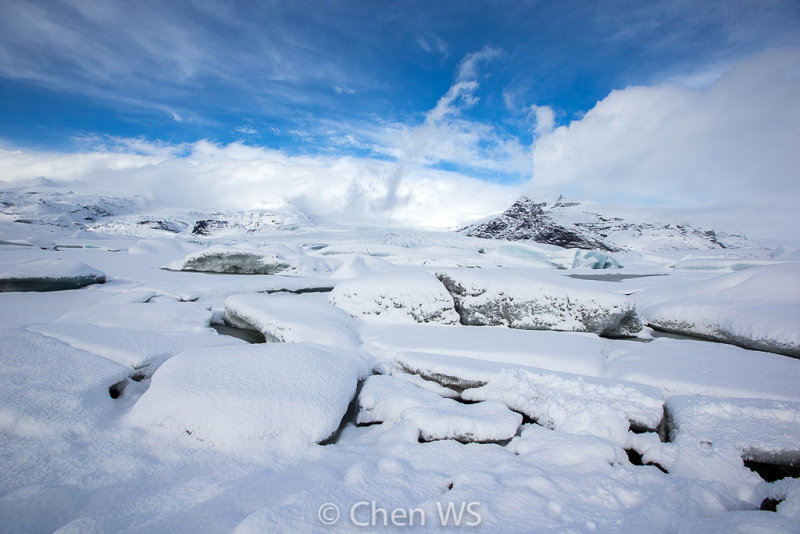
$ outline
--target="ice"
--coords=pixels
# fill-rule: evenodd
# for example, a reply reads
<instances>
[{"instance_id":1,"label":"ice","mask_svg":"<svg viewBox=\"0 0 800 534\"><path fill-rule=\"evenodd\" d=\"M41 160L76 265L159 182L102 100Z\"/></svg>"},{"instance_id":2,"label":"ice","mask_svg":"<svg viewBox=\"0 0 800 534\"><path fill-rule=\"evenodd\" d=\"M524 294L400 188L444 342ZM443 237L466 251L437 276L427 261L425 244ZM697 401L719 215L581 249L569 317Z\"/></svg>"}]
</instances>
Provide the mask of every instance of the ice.
<instances>
[{"instance_id":1,"label":"ice","mask_svg":"<svg viewBox=\"0 0 800 534\"><path fill-rule=\"evenodd\" d=\"M709 447L734 450L745 459L763 463L783 465L800 465L800 402L731 398L690 396L675 396L667 400L666 409L671 429L670 439L704 444Z\"/></svg>"},{"instance_id":2,"label":"ice","mask_svg":"<svg viewBox=\"0 0 800 534\"><path fill-rule=\"evenodd\" d=\"M515 435L522 421L522 416L509 410L504 404L497 402L489 402L473 404L462 404L453 400L443 398L435 393L421 389L412 383L389 376L373 375L366 380L359 395L359 410L356 422L360 424L369 423L397 422L404 421L418 429L420 439L426 441L453 439L463 442L489 442L507 440Z\"/></svg>"},{"instance_id":3,"label":"ice","mask_svg":"<svg viewBox=\"0 0 800 534\"><path fill-rule=\"evenodd\" d=\"M460 398L470 401L501 401L511 409L524 414L546 427L572 434L586 434L599 436L621 445L627 444L629 427L656 429L663 415L663 400L660 390L646 386L566 373L558 373L511 365L433 354L403 353L396 356L396 362L404 371L418 374L428 379L437 381L446 386L464 389Z\"/></svg>"},{"instance_id":4,"label":"ice","mask_svg":"<svg viewBox=\"0 0 800 534\"><path fill-rule=\"evenodd\" d=\"M0 265L0 292L21 291L56 291L78 289L89 285L103 283L107 280L105 274L81 262L59 258L38 258L33 260L4 263Z\"/></svg>"},{"instance_id":5,"label":"ice","mask_svg":"<svg viewBox=\"0 0 800 534\"><path fill-rule=\"evenodd\" d=\"M775 264L776 262L760 259L723 258L713 257L707 258L691 258L680 261L675 265L675 269L682 270L701 270L727 272L736 272L761 266Z\"/></svg>"},{"instance_id":6,"label":"ice","mask_svg":"<svg viewBox=\"0 0 800 534\"><path fill-rule=\"evenodd\" d=\"M640 312L647 323L656 329L728 343L755 350L760 350L800 357L800 262L757 267L738 272L720 275L679 288L680 293L654 291L637 294Z\"/></svg>"},{"instance_id":7,"label":"ice","mask_svg":"<svg viewBox=\"0 0 800 534\"><path fill-rule=\"evenodd\" d=\"M162 429L225 450L233 450L262 445L290 449L322 441L336 431L356 390L357 382L365 377L371 369L369 357L363 353L307 344L261 344L235 346L185 352L173 357L163 364L153 376L150 388L138 401L125 420L132 425Z\"/></svg>"},{"instance_id":8,"label":"ice","mask_svg":"<svg viewBox=\"0 0 800 534\"><path fill-rule=\"evenodd\" d=\"M347 313L331 305L325 294L304 294L300 295L284 294L249 293L233 295L225 299L225 321L236 327L259 330L269 342L308 342L339 347L356 348L361 345L360 339L352 324L353 320Z\"/></svg>"},{"instance_id":9,"label":"ice","mask_svg":"<svg viewBox=\"0 0 800 534\"><path fill-rule=\"evenodd\" d=\"M633 335L641 330L641 324L631 301L624 296L616 294L581 288L575 284L556 285L539 281L532 275L518 272L497 270L490 272L471 270L448 270L436 273L453 296L462 324L479 326L490 325L502 325L520 329L588 332L614 337Z\"/></svg>"},{"instance_id":10,"label":"ice","mask_svg":"<svg viewBox=\"0 0 800 534\"><path fill-rule=\"evenodd\" d=\"M187 255L182 262L175 262L169 265L169 268L186 271L232 274L306 274L318 272L327 272L333 270L334 263L306 256L302 252L293 250L283 245L275 245L250 249L246 248L216 245L209 248Z\"/></svg>"},{"instance_id":11,"label":"ice","mask_svg":"<svg viewBox=\"0 0 800 534\"><path fill-rule=\"evenodd\" d=\"M433 276L424 272L414 273L398 273L373 275L339 283L329 296L330 302L354 316L365 319L392 322L406 322L452 324L458 324L458 315L454 308L453 299L442 284Z\"/></svg>"}]
</instances>

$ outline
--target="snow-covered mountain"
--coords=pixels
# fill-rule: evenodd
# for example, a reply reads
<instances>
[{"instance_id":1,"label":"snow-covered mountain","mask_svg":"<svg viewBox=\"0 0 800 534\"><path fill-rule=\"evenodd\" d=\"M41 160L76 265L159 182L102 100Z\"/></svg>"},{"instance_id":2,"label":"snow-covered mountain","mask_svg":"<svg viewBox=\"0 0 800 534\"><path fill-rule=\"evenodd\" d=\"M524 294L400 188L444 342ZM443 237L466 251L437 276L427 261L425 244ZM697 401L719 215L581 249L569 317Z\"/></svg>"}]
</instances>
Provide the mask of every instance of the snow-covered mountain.
<instances>
[{"instance_id":1,"label":"snow-covered mountain","mask_svg":"<svg viewBox=\"0 0 800 534\"><path fill-rule=\"evenodd\" d=\"M515 241L530 241L561 246L567 248L599 249L611 252L624 250L640 252L679 250L699 250L737 248L758 248L743 235L719 232L682 224L631 221L602 213L595 205L566 201L562 195L552 206L545 202L538 203L524 196L501 214L461 229L468 236L490 239L499 239Z\"/></svg>"},{"instance_id":2,"label":"snow-covered mountain","mask_svg":"<svg viewBox=\"0 0 800 534\"><path fill-rule=\"evenodd\" d=\"M122 235L149 237L173 234L199 238L268 233L276 230L288 231L313 225L308 216L288 202L278 201L271 208L206 212L181 210L168 210L138 197L129 198L111 195L86 194L60 188L41 180L36 187L19 187L0 191L0 221L40 225L50 225L75 230L90 230Z\"/></svg>"}]
</instances>

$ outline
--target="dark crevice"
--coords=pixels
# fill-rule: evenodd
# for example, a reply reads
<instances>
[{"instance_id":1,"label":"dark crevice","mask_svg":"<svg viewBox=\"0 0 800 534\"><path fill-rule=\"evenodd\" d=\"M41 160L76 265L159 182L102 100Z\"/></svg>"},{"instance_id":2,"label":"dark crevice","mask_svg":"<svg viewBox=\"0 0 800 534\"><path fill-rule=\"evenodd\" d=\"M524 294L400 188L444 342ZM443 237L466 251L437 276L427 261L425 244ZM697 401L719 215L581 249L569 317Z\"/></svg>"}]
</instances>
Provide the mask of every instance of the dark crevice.
<instances>
[{"instance_id":1,"label":"dark crevice","mask_svg":"<svg viewBox=\"0 0 800 534\"><path fill-rule=\"evenodd\" d=\"M800 478L800 465L781 465L758 462L750 460L743 460L745 467L758 474L761 478L767 482L773 482L785 478Z\"/></svg>"},{"instance_id":2,"label":"dark crevice","mask_svg":"<svg viewBox=\"0 0 800 534\"><path fill-rule=\"evenodd\" d=\"M624 450L626 451L630 463L636 466L653 466L657 468L664 473L668 475L668 471L664 467L657 463L653 462L644 462L642 453L641 453L635 449L632 448Z\"/></svg>"},{"instance_id":3,"label":"dark crevice","mask_svg":"<svg viewBox=\"0 0 800 534\"><path fill-rule=\"evenodd\" d=\"M513 437L511 438L500 440L476 440L464 438L433 438L425 437L420 433L418 439L418 443L430 443L438 441L454 441L463 444L469 444L473 443L478 444L493 444L505 447L512 441Z\"/></svg>"},{"instance_id":4,"label":"dark crevice","mask_svg":"<svg viewBox=\"0 0 800 534\"><path fill-rule=\"evenodd\" d=\"M761 511L766 511L777 512L777 507L784 499L765 498L761 503L760 508Z\"/></svg>"},{"instance_id":5,"label":"dark crevice","mask_svg":"<svg viewBox=\"0 0 800 534\"><path fill-rule=\"evenodd\" d=\"M266 339L263 333L257 330L234 327L228 324L211 324L211 328L215 329L220 334L238 338L253 344L266 343Z\"/></svg>"},{"instance_id":6,"label":"dark crevice","mask_svg":"<svg viewBox=\"0 0 800 534\"><path fill-rule=\"evenodd\" d=\"M271 289L257 292L260 293L274 294L277 293L299 294L314 293L328 293L333 291L334 287L332 286L323 286L317 287L302 288L294 290L286 289Z\"/></svg>"},{"instance_id":7,"label":"dark crevice","mask_svg":"<svg viewBox=\"0 0 800 534\"><path fill-rule=\"evenodd\" d=\"M359 404L358 399L365 380L362 380L358 382L354 396L350 402L337 430L328 437L318 443L321 445L333 445L338 442L344 429L351 424L355 426L358 412L359 412Z\"/></svg>"}]
</instances>

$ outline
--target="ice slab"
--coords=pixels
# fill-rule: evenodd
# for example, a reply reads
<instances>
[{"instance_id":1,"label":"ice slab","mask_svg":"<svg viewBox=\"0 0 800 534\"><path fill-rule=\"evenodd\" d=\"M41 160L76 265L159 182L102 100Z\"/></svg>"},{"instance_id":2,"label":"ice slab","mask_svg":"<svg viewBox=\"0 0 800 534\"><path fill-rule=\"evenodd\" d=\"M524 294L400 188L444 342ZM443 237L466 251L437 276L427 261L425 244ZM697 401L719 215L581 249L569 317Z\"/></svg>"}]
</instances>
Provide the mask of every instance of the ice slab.
<instances>
[{"instance_id":1,"label":"ice slab","mask_svg":"<svg viewBox=\"0 0 800 534\"><path fill-rule=\"evenodd\" d=\"M621 445L627 444L629 428L655 429L663 417L663 398L661 392L649 386L565 373L560 373L470 359L431 354L401 353L394 360L402 370L439 382L445 386L463 389L461 398L470 401L500 401L513 410L524 414L546 427L573 434L586 434L599 436Z\"/></svg>"},{"instance_id":2,"label":"ice slab","mask_svg":"<svg viewBox=\"0 0 800 534\"><path fill-rule=\"evenodd\" d=\"M704 444L709 447L734 449L745 459L763 463L783 465L800 465L800 402L715 397L685 396L674 396L666 401L666 411L670 428L670 438Z\"/></svg>"},{"instance_id":3,"label":"ice slab","mask_svg":"<svg viewBox=\"0 0 800 534\"><path fill-rule=\"evenodd\" d=\"M406 322L452 324L457 324L459 319L454 307L453 299L442 284L433 276L424 272L412 272L375 275L342 282L336 286L329 296L330 302L354 316L365 319L392 322Z\"/></svg>"},{"instance_id":4,"label":"ice slab","mask_svg":"<svg viewBox=\"0 0 800 534\"><path fill-rule=\"evenodd\" d=\"M562 285L542 282L527 273L508 270L495 270L491 272L480 270L447 270L436 273L455 300L455 306L463 324L476 326L501 325L520 329L588 332L615 337L633 335L641 330L641 324L631 301L622 295L588 289L569 282Z\"/></svg>"},{"instance_id":5,"label":"ice slab","mask_svg":"<svg viewBox=\"0 0 800 534\"><path fill-rule=\"evenodd\" d=\"M40 292L78 289L93 284L103 283L107 280L105 274L81 262L58 258L40 258L32 260L0 264L0 292L25 291L36 291Z\"/></svg>"},{"instance_id":6,"label":"ice slab","mask_svg":"<svg viewBox=\"0 0 800 534\"><path fill-rule=\"evenodd\" d=\"M254 248L249 248L217 245L188 255L181 261L171 263L167 268L186 271L233 274L309 274L330 272L339 266L338 262L308 256L299 250L295 250L283 245L276 245Z\"/></svg>"},{"instance_id":7,"label":"ice slab","mask_svg":"<svg viewBox=\"0 0 800 534\"><path fill-rule=\"evenodd\" d=\"M789 263L778 265L756 267L735 273L723 274L679 288L668 293L655 290L635 296L642 316L649 325L657 329L736 345L753 350L759 350L800 357L800 263Z\"/></svg>"},{"instance_id":8,"label":"ice slab","mask_svg":"<svg viewBox=\"0 0 800 534\"><path fill-rule=\"evenodd\" d=\"M269 344L245 345L185 352L173 357L163 364L153 376L150 388L138 401L127 416L127 421L132 425L162 429L227 450L267 446L290 450L322 441L336 431L356 391L357 383L371 371L371 358L364 353L308 344Z\"/></svg>"},{"instance_id":9,"label":"ice slab","mask_svg":"<svg viewBox=\"0 0 800 534\"><path fill-rule=\"evenodd\" d=\"M509 410L504 404L497 402L489 402L473 404L463 404L422 389L412 383L389 376L373 375L366 380L359 395L359 410L356 422L360 424L404 421L418 429L421 440L426 441L453 439L463 442L490 442L507 440L515 435L522 421L522 416Z\"/></svg>"},{"instance_id":10,"label":"ice slab","mask_svg":"<svg viewBox=\"0 0 800 534\"><path fill-rule=\"evenodd\" d=\"M310 342L338 347L357 348L362 343L352 324L354 320L344 311L330 304L326 294L307 294L297 295L285 294L248 293L232 295L225 300L225 320L234 326L259 330L269 342Z\"/></svg>"}]
</instances>

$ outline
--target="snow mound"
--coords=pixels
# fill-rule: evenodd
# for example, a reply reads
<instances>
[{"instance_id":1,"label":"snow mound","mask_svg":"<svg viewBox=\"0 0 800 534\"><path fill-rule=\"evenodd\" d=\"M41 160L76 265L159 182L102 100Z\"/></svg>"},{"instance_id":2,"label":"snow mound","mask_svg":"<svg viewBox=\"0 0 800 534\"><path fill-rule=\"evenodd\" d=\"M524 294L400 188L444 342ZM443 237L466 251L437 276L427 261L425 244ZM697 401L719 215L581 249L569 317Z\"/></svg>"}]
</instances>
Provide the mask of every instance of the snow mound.
<instances>
[{"instance_id":1,"label":"snow mound","mask_svg":"<svg viewBox=\"0 0 800 534\"><path fill-rule=\"evenodd\" d=\"M418 429L420 440L427 441L453 439L463 442L490 442L507 440L515 435L522 421L522 416L509 410L504 404L497 402L488 402L468 405L444 398L430 391L424 390L405 380L399 380L390 376L374 375L366 380L359 395L359 410L356 422L360 424L405 421Z\"/></svg>"},{"instance_id":2,"label":"snow mound","mask_svg":"<svg viewBox=\"0 0 800 534\"><path fill-rule=\"evenodd\" d=\"M455 300L455 307L461 319L461 324L480 326L504 325L513 328L535 330L552 330L594 333L611 337L622 337L634 334L641 330L641 324L631 301L626 296L581 288L574 285L558 285L540 282L524 275L507 271L486 272L473 270L448 270L437 272L438 276Z\"/></svg>"},{"instance_id":3,"label":"snow mound","mask_svg":"<svg viewBox=\"0 0 800 534\"><path fill-rule=\"evenodd\" d=\"M33 260L9 263L0 266L0 292L21 291L55 291L77 289L93 284L103 283L107 280L105 274L81 262L64 259L39 258Z\"/></svg>"},{"instance_id":4,"label":"snow mound","mask_svg":"<svg viewBox=\"0 0 800 534\"><path fill-rule=\"evenodd\" d=\"M751 399L686 396L677 396L667 399L666 410L670 426L670 438L690 441L720 448L731 448L739 452L745 460L781 465L800 465L800 402L778 401Z\"/></svg>"},{"instance_id":5,"label":"snow mound","mask_svg":"<svg viewBox=\"0 0 800 534\"><path fill-rule=\"evenodd\" d=\"M800 264L789 263L779 265L763 266L728 274L724 274L687 286L680 295L676 295L674 289L669 293L643 293L639 295L639 308L645 321L655 329L711 340L728 343L754 350L759 350L800 357Z\"/></svg>"},{"instance_id":6,"label":"snow mound","mask_svg":"<svg viewBox=\"0 0 800 534\"><path fill-rule=\"evenodd\" d=\"M217 245L188 255L181 261L170 264L168 268L185 271L233 274L304 274L331 271L331 263L327 261L313 258L282 245L277 245L252 249Z\"/></svg>"},{"instance_id":7,"label":"snow mound","mask_svg":"<svg viewBox=\"0 0 800 534\"><path fill-rule=\"evenodd\" d=\"M452 324L457 324L459 319L454 307L453 299L442 284L433 276L426 273L394 273L377 275L345 281L337 285L329 296L330 302L354 316L366 319L378 319L383 321Z\"/></svg>"},{"instance_id":8,"label":"snow mound","mask_svg":"<svg viewBox=\"0 0 800 534\"><path fill-rule=\"evenodd\" d=\"M461 398L468 401L499 401L515 411L526 415L546 427L571 434L585 434L599 436L622 446L627 443L629 428L654 430L660 423L663 413L663 398L660 391L649 386L565 373L559 373L516 366L441 355L410 353L403 353L395 357L396 364L406 372L418 374L448 387L463 389Z\"/></svg>"},{"instance_id":9,"label":"snow mound","mask_svg":"<svg viewBox=\"0 0 800 534\"><path fill-rule=\"evenodd\" d=\"M371 370L371 358L365 353L341 350L308 344L259 344L183 352L165 362L152 377L150 389L138 400L126 418L134 426L157 427L228 450L259 446L275 446L289 450L322 441L336 431L356 391L357 385Z\"/></svg>"},{"instance_id":10,"label":"snow mound","mask_svg":"<svg viewBox=\"0 0 800 534\"><path fill-rule=\"evenodd\" d=\"M347 279L359 278L377 273L384 273L390 271L396 267L392 264L379 258L358 255L344 263L331 274L331 278L344 280Z\"/></svg>"},{"instance_id":11,"label":"snow mound","mask_svg":"<svg viewBox=\"0 0 800 534\"><path fill-rule=\"evenodd\" d=\"M331 305L324 294L304 294L300 295L282 294L250 293L232 295L225 300L225 321L230 324L239 328L255 329L261 332L269 342L308 342L339 347L355 348L360 346L360 339L351 325L353 319L342 310Z\"/></svg>"}]
</instances>

